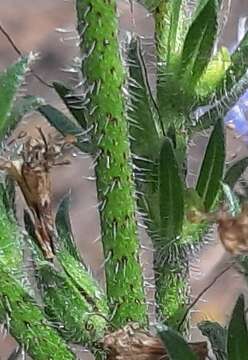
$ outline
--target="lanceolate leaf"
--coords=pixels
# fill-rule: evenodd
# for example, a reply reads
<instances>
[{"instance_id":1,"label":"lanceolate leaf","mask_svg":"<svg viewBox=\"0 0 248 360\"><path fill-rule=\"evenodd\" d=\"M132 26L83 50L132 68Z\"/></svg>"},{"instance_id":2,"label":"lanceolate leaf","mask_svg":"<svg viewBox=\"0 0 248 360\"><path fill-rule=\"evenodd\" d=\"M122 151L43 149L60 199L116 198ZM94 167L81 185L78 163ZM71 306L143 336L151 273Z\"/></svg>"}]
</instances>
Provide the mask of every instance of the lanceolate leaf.
<instances>
[{"instance_id":1,"label":"lanceolate leaf","mask_svg":"<svg viewBox=\"0 0 248 360\"><path fill-rule=\"evenodd\" d=\"M178 164L175 155L172 142L167 136L163 142L160 155L159 174L159 196L160 210L161 232L161 236L168 241L173 239L180 234L182 228L184 213L184 193L182 179L181 180Z\"/></svg>"},{"instance_id":2,"label":"lanceolate leaf","mask_svg":"<svg viewBox=\"0 0 248 360\"><path fill-rule=\"evenodd\" d=\"M171 3L170 8L171 6L170 23L169 33L168 44L168 60L171 52L172 53L176 51L177 49L177 34L179 25L180 17L182 15L180 11L182 4L182 0L172 0Z\"/></svg>"},{"instance_id":3,"label":"lanceolate leaf","mask_svg":"<svg viewBox=\"0 0 248 360\"><path fill-rule=\"evenodd\" d=\"M187 80L191 79L194 84L200 77L208 64L211 57L214 44L216 38L218 25L217 18L218 5L216 0L207 0L201 2L197 11L197 15L194 20L190 27L186 36L182 53L180 73L184 74L186 71L186 78Z\"/></svg>"},{"instance_id":4,"label":"lanceolate leaf","mask_svg":"<svg viewBox=\"0 0 248 360\"><path fill-rule=\"evenodd\" d=\"M81 151L85 152L89 152L93 151L93 146L87 142L86 143L85 138L82 133L82 128L78 126L61 112L55 108L49 105L44 105L39 107L39 111L48 121L54 127L65 136L68 135L72 135L76 137L75 147L76 145Z\"/></svg>"},{"instance_id":5,"label":"lanceolate leaf","mask_svg":"<svg viewBox=\"0 0 248 360\"><path fill-rule=\"evenodd\" d=\"M73 94L73 90L67 87L63 84L62 83L54 82L53 85L56 91L73 116L74 116L77 121L83 128L83 129L87 129L87 123L82 105L83 99L78 96Z\"/></svg>"},{"instance_id":6,"label":"lanceolate leaf","mask_svg":"<svg viewBox=\"0 0 248 360\"><path fill-rule=\"evenodd\" d=\"M225 160L225 140L223 122L222 120L218 120L213 130L209 140L203 161L201 167L200 172L197 183L196 189L198 193L201 197L205 206L205 210L209 210L214 203L220 187L220 182L222 179Z\"/></svg>"},{"instance_id":7,"label":"lanceolate leaf","mask_svg":"<svg viewBox=\"0 0 248 360\"><path fill-rule=\"evenodd\" d=\"M226 74L223 80L219 85L216 92L216 97L218 101L224 94L225 94L229 92L242 77L246 74L248 66L248 32L246 32L246 34L237 48L231 56L231 64L228 69L227 68Z\"/></svg>"},{"instance_id":8,"label":"lanceolate leaf","mask_svg":"<svg viewBox=\"0 0 248 360\"><path fill-rule=\"evenodd\" d=\"M227 70L231 63L230 55L228 49L222 47L219 51L211 60L208 64L206 69L200 79L195 89L197 95L202 98L208 96L209 94L213 94L213 92L220 83L224 77Z\"/></svg>"},{"instance_id":9,"label":"lanceolate leaf","mask_svg":"<svg viewBox=\"0 0 248 360\"><path fill-rule=\"evenodd\" d=\"M66 196L62 201L57 212L56 217L56 226L60 242L64 243L60 245L63 245L74 258L81 262L82 260L79 253L75 243L75 241L73 237L71 226L69 215L70 197Z\"/></svg>"},{"instance_id":10,"label":"lanceolate leaf","mask_svg":"<svg viewBox=\"0 0 248 360\"><path fill-rule=\"evenodd\" d=\"M161 326L157 327L159 337L160 337L170 357L170 360L196 360L197 358L181 335L175 331L165 326L159 325Z\"/></svg>"},{"instance_id":11,"label":"lanceolate leaf","mask_svg":"<svg viewBox=\"0 0 248 360\"><path fill-rule=\"evenodd\" d=\"M147 75L145 66L141 51L141 47L139 39L133 38L129 46L128 58L129 64L130 81L129 82L130 104L128 112L130 127L131 142L132 152L141 157L153 158L158 156L159 150L159 139L157 125L156 123L154 110L152 104L152 96L147 79Z\"/></svg>"},{"instance_id":12,"label":"lanceolate leaf","mask_svg":"<svg viewBox=\"0 0 248 360\"><path fill-rule=\"evenodd\" d=\"M224 328L219 324L216 322L204 321L197 325L203 336L207 336L209 340L214 354L216 358L216 360L228 360L227 357L227 351L226 347L227 339L227 329Z\"/></svg>"},{"instance_id":13,"label":"lanceolate leaf","mask_svg":"<svg viewBox=\"0 0 248 360\"><path fill-rule=\"evenodd\" d=\"M229 212L232 216L236 216L241 211L241 207L240 202L237 196L236 195L226 183L222 183L222 187L224 199L228 206L228 210Z\"/></svg>"},{"instance_id":14,"label":"lanceolate leaf","mask_svg":"<svg viewBox=\"0 0 248 360\"><path fill-rule=\"evenodd\" d=\"M22 84L24 79L24 77L29 68L29 64L31 57L24 56L19 59L16 63L9 66L4 72L0 73L0 138L4 137L5 132L8 128L8 121L13 104L16 97L16 93Z\"/></svg>"},{"instance_id":15,"label":"lanceolate leaf","mask_svg":"<svg viewBox=\"0 0 248 360\"><path fill-rule=\"evenodd\" d=\"M238 300L235 306L229 326L228 331L228 341L227 345L228 351L228 360L243 360L247 357L248 351L248 335L245 317L245 306L244 297L245 296L241 295Z\"/></svg>"},{"instance_id":16,"label":"lanceolate leaf","mask_svg":"<svg viewBox=\"0 0 248 360\"><path fill-rule=\"evenodd\" d=\"M248 165L248 157L246 157L239 160L229 167L226 172L224 179L224 182L230 186L232 188L233 188L235 184L246 169Z\"/></svg>"}]
</instances>

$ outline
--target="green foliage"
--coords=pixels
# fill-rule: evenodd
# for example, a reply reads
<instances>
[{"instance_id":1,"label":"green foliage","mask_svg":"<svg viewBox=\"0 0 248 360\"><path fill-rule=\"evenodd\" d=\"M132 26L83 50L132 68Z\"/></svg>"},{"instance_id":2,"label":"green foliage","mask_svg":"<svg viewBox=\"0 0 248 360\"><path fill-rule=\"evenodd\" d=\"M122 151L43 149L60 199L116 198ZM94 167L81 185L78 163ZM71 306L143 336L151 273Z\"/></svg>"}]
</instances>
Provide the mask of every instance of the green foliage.
<instances>
[{"instance_id":1,"label":"green foliage","mask_svg":"<svg viewBox=\"0 0 248 360\"><path fill-rule=\"evenodd\" d=\"M60 111L53 107L49 105L43 105L38 108L39 111L50 123L53 126L64 136L71 135L75 137L75 145L83 152L92 152L93 148L91 144L88 144L87 140L83 135L83 129L76 124L66 116Z\"/></svg>"},{"instance_id":2,"label":"green foliage","mask_svg":"<svg viewBox=\"0 0 248 360\"><path fill-rule=\"evenodd\" d=\"M206 210L210 210L214 203L219 191L220 185L220 181L222 180L225 160L225 140L224 133L223 120L219 119L216 123L209 140L202 164L196 187L198 193L202 199Z\"/></svg>"},{"instance_id":3,"label":"green foliage","mask_svg":"<svg viewBox=\"0 0 248 360\"><path fill-rule=\"evenodd\" d=\"M217 360L235 360L244 359L248 351L248 335L247 326L245 318L245 312L244 296L240 295L234 308L228 328L229 329L224 328L219 324L215 322L205 321L199 324L198 326L203 335L207 337L211 345L212 350ZM192 351L186 341L182 337L181 335L174 330L164 325L159 325L157 328L158 334L165 346L171 359L179 360L182 359L194 359L198 358Z\"/></svg>"},{"instance_id":4,"label":"green foliage","mask_svg":"<svg viewBox=\"0 0 248 360\"><path fill-rule=\"evenodd\" d=\"M231 187L233 187L237 181L244 172L246 169L248 165L248 158L246 157L245 157L233 163L232 165L227 168L226 173L223 181Z\"/></svg>"},{"instance_id":5,"label":"green foliage","mask_svg":"<svg viewBox=\"0 0 248 360\"><path fill-rule=\"evenodd\" d=\"M188 345L181 335L174 330L169 328L166 326L159 326L158 329L158 334L161 339L163 342L169 354L171 360L196 360L196 356L195 355L190 349Z\"/></svg>"},{"instance_id":6,"label":"green foliage","mask_svg":"<svg viewBox=\"0 0 248 360\"><path fill-rule=\"evenodd\" d=\"M7 323L11 334L16 338L19 343L23 344L33 358L33 359L46 360L48 359L57 360L61 359L66 360L73 360L75 357L68 347L60 337L56 331L52 329L49 323L45 317L41 309L36 305L34 301L23 288L20 283L17 282L14 277L3 270L4 265L1 261L0 266L0 276L1 274L0 291L1 295L0 300L0 316L4 315L7 319Z\"/></svg>"},{"instance_id":7,"label":"green foliage","mask_svg":"<svg viewBox=\"0 0 248 360\"><path fill-rule=\"evenodd\" d=\"M209 63L217 33L217 22L218 4L216 0L208 0L206 1L201 1L197 10L197 14L189 29L185 39L181 57L180 73L184 75L186 81L190 80L194 86L200 78ZM189 87L189 84L185 85Z\"/></svg>"},{"instance_id":8,"label":"green foliage","mask_svg":"<svg viewBox=\"0 0 248 360\"><path fill-rule=\"evenodd\" d=\"M198 323L198 327L201 331L202 335L206 336L210 342L211 346L211 347L216 358L216 360L226 360L227 358L227 329L224 328L219 324L215 322L205 321L204 321L199 324Z\"/></svg>"},{"instance_id":9,"label":"green foliage","mask_svg":"<svg viewBox=\"0 0 248 360\"><path fill-rule=\"evenodd\" d=\"M171 241L181 234L184 215L184 196L183 185L174 151L172 142L169 138L165 138L161 148L159 167L159 196L160 206L161 238L165 240L165 243Z\"/></svg>"},{"instance_id":10,"label":"green foliage","mask_svg":"<svg viewBox=\"0 0 248 360\"><path fill-rule=\"evenodd\" d=\"M245 308L244 297L242 294L239 298L233 311L232 317L229 325L228 332L227 348L228 356L228 360L240 360L244 358L244 355L248 353L248 335L246 322L245 317Z\"/></svg>"}]
</instances>

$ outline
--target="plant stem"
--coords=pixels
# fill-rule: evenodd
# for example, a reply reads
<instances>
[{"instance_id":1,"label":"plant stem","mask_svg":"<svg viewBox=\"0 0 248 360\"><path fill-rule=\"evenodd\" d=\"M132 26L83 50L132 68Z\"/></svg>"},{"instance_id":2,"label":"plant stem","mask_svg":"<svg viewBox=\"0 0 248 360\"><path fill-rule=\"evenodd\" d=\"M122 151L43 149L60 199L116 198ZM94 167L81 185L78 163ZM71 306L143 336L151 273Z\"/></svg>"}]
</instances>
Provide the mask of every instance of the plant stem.
<instances>
[{"instance_id":1,"label":"plant stem","mask_svg":"<svg viewBox=\"0 0 248 360\"><path fill-rule=\"evenodd\" d=\"M15 337L18 342L23 345L28 353L35 360L57 360L61 359L66 360L75 359L75 357L57 333L50 326L41 310L35 303L35 300L29 296L22 284L26 282L26 278L23 272L22 266L23 262L22 249L23 236L22 233L16 224L12 213L10 200L2 184L0 191L0 220L1 224L0 231L0 293L0 319L6 322L11 335ZM3 199L7 200L5 204Z\"/></svg>"},{"instance_id":2,"label":"plant stem","mask_svg":"<svg viewBox=\"0 0 248 360\"><path fill-rule=\"evenodd\" d=\"M110 308L113 312L113 323L117 326L123 326L128 321L135 321L143 325L147 324L147 319L142 278L142 272L139 260L139 243L137 235L137 227L135 213L135 193L128 137L128 130L125 112L123 88L125 80L123 65L120 57L117 34L118 26L116 15L116 1L92 0L85 1L79 0L76 2L78 18L78 29L81 40L81 48L83 56L82 71L86 81L86 88L91 89L88 93L90 103L89 110L91 115L90 120L94 125L94 139L97 145L96 164L97 185L102 234L102 239L104 252L108 299Z\"/></svg>"},{"instance_id":3,"label":"plant stem","mask_svg":"<svg viewBox=\"0 0 248 360\"><path fill-rule=\"evenodd\" d=\"M25 291L22 287L13 277L3 270L4 265L0 261L0 318L5 319L10 332L16 339L19 343L23 345L30 356L35 360L45 360L49 359L54 360L72 360L76 358L56 332L51 327L44 316L41 310L34 302L34 301Z\"/></svg>"}]
</instances>

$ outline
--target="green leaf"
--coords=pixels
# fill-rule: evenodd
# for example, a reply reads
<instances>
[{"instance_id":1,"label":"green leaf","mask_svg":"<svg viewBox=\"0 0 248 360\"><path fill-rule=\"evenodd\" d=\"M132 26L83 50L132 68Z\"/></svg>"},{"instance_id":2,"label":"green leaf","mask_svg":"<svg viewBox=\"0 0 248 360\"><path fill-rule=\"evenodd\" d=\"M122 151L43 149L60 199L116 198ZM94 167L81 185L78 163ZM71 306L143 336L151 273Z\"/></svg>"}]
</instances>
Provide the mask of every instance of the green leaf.
<instances>
[{"instance_id":1,"label":"green leaf","mask_svg":"<svg viewBox=\"0 0 248 360\"><path fill-rule=\"evenodd\" d=\"M143 57L142 57L140 40L134 37L130 43L128 55L130 80L129 81L129 90L131 103L128 109L128 116L130 125L129 129L131 137L131 144L132 152L140 157L144 157L152 159L158 157L160 141L159 142L158 126L155 117L155 111L153 107L151 90L148 83L146 70ZM153 151L151 153L151 147Z\"/></svg>"},{"instance_id":2,"label":"green leaf","mask_svg":"<svg viewBox=\"0 0 248 360\"><path fill-rule=\"evenodd\" d=\"M224 182L230 186L232 188L233 188L235 184L246 169L248 165L248 156L237 161L227 169L224 179Z\"/></svg>"},{"instance_id":3,"label":"green leaf","mask_svg":"<svg viewBox=\"0 0 248 360\"><path fill-rule=\"evenodd\" d=\"M227 344L228 354L228 360L244 360L248 353L248 335L245 316L245 306L244 295L241 295L238 299L233 312L232 315L228 330L228 340Z\"/></svg>"},{"instance_id":4,"label":"green leaf","mask_svg":"<svg viewBox=\"0 0 248 360\"><path fill-rule=\"evenodd\" d=\"M30 54L30 56L24 56L20 58L17 62L11 65L4 71L0 75L0 137L3 138L8 128L8 123L12 107L16 97L16 93L24 81L24 77L26 73L29 69L29 64L32 58Z\"/></svg>"},{"instance_id":5,"label":"green leaf","mask_svg":"<svg viewBox=\"0 0 248 360\"><path fill-rule=\"evenodd\" d=\"M224 77L226 71L231 64L231 60L229 52L224 46L218 52L211 60L207 66L207 67L196 86L195 90L197 95L201 97L205 97L212 93L216 88Z\"/></svg>"},{"instance_id":6,"label":"green leaf","mask_svg":"<svg viewBox=\"0 0 248 360\"><path fill-rule=\"evenodd\" d=\"M224 328L219 324L216 322L204 321L197 325L203 336L207 336L209 340L214 354L216 358L216 360L227 360L227 352L226 348L227 340L227 330Z\"/></svg>"},{"instance_id":7,"label":"green leaf","mask_svg":"<svg viewBox=\"0 0 248 360\"><path fill-rule=\"evenodd\" d=\"M17 124L22 118L25 115L36 110L40 106L45 104L45 101L41 98L34 96L27 95L27 96L22 97L14 102L11 112L9 116L7 125L8 129L8 133L9 133L14 129Z\"/></svg>"},{"instance_id":8,"label":"green leaf","mask_svg":"<svg viewBox=\"0 0 248 360\"><path fill-rule=\"evenodd\" d=\"M61 112L55 108L49 105L43 105L38 108L39 112L44 116L45 116L49 123L53 126L61 133L65 136L68 135L73 135L75 136L77 140L75 144L81 151L85 152L89 152L93 151L93 146L87 142L86 142L84 137L82 133L82 128L78 126Z\"/></svg>"},{"instance_id":9,"label":"green leaf","mask_svg":"<svg viewBox=\"0 0 248 360\"><path fill-rule=\"evenodd\" d=\"M231 90L242 78L246 74L248 66L248 33L247 31L239 45L236 49L231 56L231 64L227 70L224 78L219 85L216 91L216 96L217 101L220 100L223 95L230 92Z\"/></svg>"},{"instance_id":10,"label":"green leaf","mask_svg":"<svg viewBox=\"0 0 248 360\"><path fill-rule=\"evenodd\" d=\"M177 35L180 17L181 14L180 11L182 3L182 0L173 0L171 5L170 24L169 34L168 45L168 51L169 55L170 53L175 51L177 47Z\"/></svg>"},{"instance_id":11,"label":"green leaf","mask_svg":"<svg viewBox=\"0 0 248 360\"><path fill-rule=\"evenodd\" d=\"M216 123L209 140L200 171L196 187L198 193L202 199L206 210L208 210L213 206L219 190L220 186L220 181L222 181L224 165L225 161L225 141L223 121L220 118Z\"/></svg>"},{"instance_id":12,"label":"green leaf","mask_svg":"<svg viewBox=\"0 0 248 360\"><path fill-rule=\"evenodd\" d=\"M60 204L57 212L55 221L58 234L60 241L72 256L80 262L82 262L78 249L77 249L75 241L73 237L70 220L69 214L70 200L70 196L68 195L64 197L64 198Z\"/></svg>"},{"instance_id":13,"label":"green leaf","mask_svg":"<svg viewBox=\"0 0 248 360\"><path fill-rule=\"evenodd\" d=\"M196 360L196 356L195 355L191 350L187 343L180 334L164 325L158 325L157 328L158 334L162 341L169 355L171 360Z\"/></svg>"},{"instance_id":14,"label":"green leaf","mask_svg":"<svg viewBox=\"0 0 248 360\"><path fill-rule=\"evenodd\" d=\"M224 198L226 201L228 205L228 210L232 216L236 216L239 212L240 214L241 208L240 203L238 198L228 185L226 183L222 183L222 186Z\"/></svg>"},{"instance_id":15,"label":"green leaf","mask_svg":"<svg viewBox=\"0 0 248 360\"><path fill-rule=\"evenodd\" d=\"M179 71L182 74L187 73L185 78L188 82L189 79L195 84L198 80L206 68L212 55L212 52L217 33L218 23L217 19L218 5L215 0L205 0L200 3L199 7L196 11L197 14L190 27L186 36L183 48L181 60L181 67Z\"/></svg>"},{"instance_id":16,"label":"green leaf","mask_svg":"<svg viewBox=\"0 0 248 360\"><path fill-rule=\"evenodd\" d=\"M181 179L178 165L173 147L172 141L167 137L165 137L162 146L160 154L159 175L159 196L160 210L161 232L162 237L169 241L179 235L182 229L184 214L184 192L182 179Z\"/></svg>"},{"instance_id":17,"label":"green leaf","mask_svg":"<svg viewBox=\"0 0 248 360\"><path fill-rule=\"evenodd\" d=\"M53 84L54 88L60 97L71 113L77 121L82 127L83 129L87 129L87 123L84 112L82 108L82 105L83 99L79 96L73 94L73 90L67 87L63 84L58 82L54 82Z\"/></svg>"}]
</instances>

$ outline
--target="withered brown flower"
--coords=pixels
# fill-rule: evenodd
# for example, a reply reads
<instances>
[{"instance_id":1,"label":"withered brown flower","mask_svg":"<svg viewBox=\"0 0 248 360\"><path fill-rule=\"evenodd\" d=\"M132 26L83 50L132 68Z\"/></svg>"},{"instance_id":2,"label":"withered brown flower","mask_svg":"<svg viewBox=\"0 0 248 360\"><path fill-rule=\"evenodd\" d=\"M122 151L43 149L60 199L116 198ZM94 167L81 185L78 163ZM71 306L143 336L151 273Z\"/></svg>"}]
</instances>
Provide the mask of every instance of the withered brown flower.
<instances>
[{"instance_id":1,"label":"withered brown flower","mask_svg":"<svg viewBox=\"0 0 248 360\"><path fill-rule=\"evenodd\" d=\"M220 211L217 217L218 231L220 239L222 243L226 250L235 255L241 254L248 251L248 204L246 203L242 205L241 211L237 216L232 216L226 211Z\"/></svg>"},{"instance_id":2,"label":"withered brown flower","mask_svg":"<svg viewBox=\"0 0 248 360\"><path fill-rule=\"evenodd\" d=\"M23 144L19 159L9 160L2 158L0 162L0 169L6 171L16 182L20 188L26 202L34 228L36 239L46 259L53 259L55 252L55 229L51 203L51 186L50 169L54 166L68 164L69 161L61 160L63 147L68 143L72 143L71 139L58 142L52 141L51 137L46 138L41 128L37 128L40 136L37 138L28 137Z\"/></svg>"},{"instance_id":3,"label":"withered brown flower","mask_svg":"<svg viewBox=\"0 0 248 360\"><path fill-rule=\"evenodd\" d=\"M209 221L207 222L217 223L217 228L220 239L225 249L229 252L234 255L238 255L243 253L248 252L248 203L243 203L240 213L234 216L229 213L228 209L223 208L217 211L212 213L208 213L204 212L198 210L190 211L186 214L188 220L193 223L199 223L203 221Z\"/></svg>"}]
</instances>

